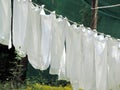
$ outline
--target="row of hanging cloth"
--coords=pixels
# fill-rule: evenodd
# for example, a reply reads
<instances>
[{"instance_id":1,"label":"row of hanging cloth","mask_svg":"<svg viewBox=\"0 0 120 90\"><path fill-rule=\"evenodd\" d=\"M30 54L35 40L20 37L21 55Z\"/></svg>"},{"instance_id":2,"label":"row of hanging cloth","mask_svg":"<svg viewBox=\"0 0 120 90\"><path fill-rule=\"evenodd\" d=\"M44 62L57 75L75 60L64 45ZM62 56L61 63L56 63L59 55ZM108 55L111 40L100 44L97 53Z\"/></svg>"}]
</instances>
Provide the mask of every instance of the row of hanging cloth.
<instances>
[{"instance_id":1,"label":"row of hanging cloth","mask_svg":"<svg viewBox=\"0 0 120 90\"><path fill-rule=\"evenodd\" d=\"M15 48L22 57L26 56L27 55L30 63L35 69L44 70L46 70L50 65L50 69L49 73L58 75L60 81L61 80L65 80L70 81L73 88L73 90L120 90L120 69L119 71L120 65L120 40L116 39L114 39L108 35L106 36L103 34L98 34L98 32L85 27L82 25L78 26L75 24L71 25L67 19L67 18L60 17L56 18L55 12L51 12L50 14L46 14L44 10L44 5L40 6L41 7L33 5L33 3L28 0L14 0L13 15L13 27L12 34L13 44ZM0 43L7 45L11 45L10 38L11 40L10 32L11 34L10 27L10 23L9 21L11 16L9 8L10 3L7 2L11 0L1 0L0 3L0 7L2 6L2 8L0 8L0 21L2 23L2 27L0 27L0 39ZM1 17L4 17L4 21ZM3 43L6 41L8 43Z\"/></svg>"}]
</instances>

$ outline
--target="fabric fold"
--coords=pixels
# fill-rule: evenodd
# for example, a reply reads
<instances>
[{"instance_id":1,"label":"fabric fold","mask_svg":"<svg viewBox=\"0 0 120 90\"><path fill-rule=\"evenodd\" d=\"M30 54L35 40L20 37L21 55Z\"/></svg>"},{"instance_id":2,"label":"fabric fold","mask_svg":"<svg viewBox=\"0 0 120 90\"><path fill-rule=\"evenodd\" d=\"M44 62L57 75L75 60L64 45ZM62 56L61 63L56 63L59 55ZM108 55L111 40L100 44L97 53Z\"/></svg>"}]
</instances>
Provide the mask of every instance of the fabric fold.
<instances>
[{"instance_id":1,"label":"fabric fold","mask_svg":"<svg viewBox=\"0 0 120 90\"><path fill-rule=\"evenodd\" d=\"M11 0L0 0L0 42L1 44L9 46L10 49L11 47Z\"/></svg>"}]
</instances>

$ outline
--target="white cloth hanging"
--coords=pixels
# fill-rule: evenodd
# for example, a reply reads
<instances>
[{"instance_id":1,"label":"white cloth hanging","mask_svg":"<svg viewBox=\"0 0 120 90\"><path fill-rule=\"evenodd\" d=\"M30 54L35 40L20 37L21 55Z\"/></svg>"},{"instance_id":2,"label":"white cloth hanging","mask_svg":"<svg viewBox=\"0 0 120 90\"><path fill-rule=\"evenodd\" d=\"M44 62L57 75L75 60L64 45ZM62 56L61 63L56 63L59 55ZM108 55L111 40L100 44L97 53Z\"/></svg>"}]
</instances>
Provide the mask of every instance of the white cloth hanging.
<instances>
[{"instance_id":1,"label":"white cloth hanging","mask_svg":"<svg viewBox=\"0 0 120 90\"><path fill-rule=\"evenodd\" d=\"M66 76L66 80L70 81L70 64L72 61L71 61L73 58L71 58L73 55L71 56L71 54L72 53L71 50L73 50L71 49L71 44L72 44L72 37L73 37L73 32L71 32L70 27L71 26L70 23L66 20L66 33L65 33L65 39L66 39L65 76ZM70 57L71 56L71 57Z\"/></svg>"},{"instance_id":2,"label":"white cloth hanging","mask_svg":"<svg viewBox=\"0 0 120 90\"><path fill-rule=\"evenodd\" d=\"M42 31L41 38L41 48L42 56L42 60L44 63L43 62L44 67L43 68L44 70L48 68L50 64L51 60L51 46L52 38L52 34L53 26L52 28L53 20L54 22L56 15L55 17L55 13L53 10L53 13L52 11L50 15L46 15L44 11L44 10L43 8L40 14L41 18L41 33Z\"/></svg>"},{"instance_id":3,"label":"white cloth hanging","mask_svg":"<svg viewBox=\"0 0 120 90\"><path fill-rule=\"evenodd\" d=\"M119 47L120 43L120 42L114 39L110 38L109 37L108 44L108 64L109 68L108 69L108 90L119 90L120 88L120 69L119 71L120 65L120 45Z\"/></svg>"},{"instance_id":4,"label":"white cloth hanging","mask_svg":"<svg viewBox=\"0 0 120 90\"><path fill-rule=\"evenodd\" d=\"M67 67L66 65L67 69L66 68L67 72L67 77L69 78L73 88L73 90L78 90L79 88L79 75L81 74L80 71L81 68L80 67L82 58L81 55L82 57L81 48L81 30L80 32L81 27L77 27L77 26L78 25L74 24L70 26L68 30L66 30L66 63Z\"/></svg>"},{"instance_id":5,"label":"white cloth hanging","mask_svg":"<svg viewBox=\"0 0 120 90\"><path fill-rule=\"evenodd\" d=\"M27 22L27 28L25 36L25 40L24 44L26 52L27 52L28 58L29 61L32 66L36 69L40 69L42 67L42 63L40 62L41 56L41 51L40 53L41 49L40 50L41 42L41 32L40 28L41 28L40 20L40 16L39 14L40 10L31 3L29 3L29 5L28 14L29 14Z\"/></svg>"},{"instance_id":6,"label":"white cloth hanging","mask_svg":"<svg viewBox=\"0 0 120 90\"><path fill-rule=\"evenodd\" d=\"M11 0L0 0L0 43L4 45L8 45L10 49L11 47Z\"/></svg>"},{"instance_id":7,"label":"white cloth hanging","mask_svg":"<svg viewBox=\"0 0 120 90\"><path fill-rule=\"evenodd\" d=\"M73 24L74 25L70 25L70 24L67 20L66 25L67 25L66 34L66 53L65 68L65 72L66 80L71 82L71 84L73 88L73 90L78 90L79 88L79 77L81 74L80 70L81 68L80 69L82 57L81 46L81 27L77 27L77 25Z\"/></svg>"},{"instance_id":8,"label":"white cloth hanging","mask_svg":"<svg viewBox=\"0 0 120 90\"><path fill-rule=\"evenodd\" d=\"M50 70L50 74L59 74L60 68L61 59L62 60L64 59L62 58L63 56L65 45L64 46L65 42L64 44L65 40L65 20L60 17L60 18L54 20L52 25L53 29L52 32L52 36L51 51L51 59ZM61 68L63 68L62 66Z\"/></svg>"},{"instance_id":9,"label":"white cloth hanging","mask_svg":"<svg viewBox=\"0 0 120 90\"><path fill-rule=\"evenodd\" d=\"M29 16L26 35L25 44L27 52L28 58L29 61L32 66L36 69L44 70L48 68L50 63L50 51L51 39L52 21L55 15L53 13L49 15L46 15L44 11L44 9L42 6L40 9L37 7L36 7L31 3L30 2L29 11Z\"/></svg>"},{"instance_id":10,"label":"white cloth hanging","mask_svg":"<svg viewBox=\"0 0 120 90\"><path fill-rule=\"evenodd\" d=\"M27 52L23 50L24 46L24 42L26 33L27 26L28 8L29 0L14 0L14 4L13 7L14 5L13 10L13 44L19 55L20 54L23 58L26 54L24 53Z\"/></svg>"},{"instance_id":11,"label":"white cloth hanging","mask_svg":"<svg viewBox=\"0 0 120 90\"><path fill-rule=\"evenodd\" d=\"M108 90L107 87L107 72L108 68L107 63L107 37L103 38L105 37L102 35L96 35L95 38L95 44L94 42L95 48L95 67L96 71L95 69L96 75L96 90Z\"/></svg>"},{"instance_id":12,"label":"white cloth hanging","mask_svg":"<svg viewBox=\"0 0 120 90\"><path fill-rule=\"evenodd\" d=\"M96 86L95 81L96 83L95 74L95 66L94 51L94 39L93 35L96 33L91 30L91 29L83 27L81 30L81 35L82 39L81 41L82 47L81 45L81 50L82 56L81 54L82 59L81 61L80 68L79 73L80 71L79 80L79 88L86 90L96 90Z\"/></svg>"}]
</instances>

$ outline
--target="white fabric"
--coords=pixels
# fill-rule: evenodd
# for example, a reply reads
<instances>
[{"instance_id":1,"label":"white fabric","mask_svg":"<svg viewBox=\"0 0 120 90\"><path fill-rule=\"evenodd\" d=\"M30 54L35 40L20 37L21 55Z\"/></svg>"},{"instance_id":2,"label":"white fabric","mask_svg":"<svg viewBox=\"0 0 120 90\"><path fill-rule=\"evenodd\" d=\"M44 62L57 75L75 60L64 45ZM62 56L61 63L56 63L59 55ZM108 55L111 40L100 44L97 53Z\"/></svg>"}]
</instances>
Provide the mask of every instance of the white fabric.
<instances>
[{"instance_id":1,"label":"white fabric","mask_svg":"<svg viewBox=\"0 0 120 90\"><path fill-rule=\"evenodd\" d=\"M64 58L63 59L64 55L63 57L64 53L63 55L65 46L64 44L65 40L65 34L64 36L65 32L65 20L61 18L57 18L59 19L55 19L53 22L52 28L53 26L52 34L52 38L51 53L51 61L50 70L50 74L59 74L60 67L60 63ZM63 68L62 66L61 68Z\"/></svg>"},{"instance_id":2,"label":"white fabric","mask_svg":"<svg viewBox=\"0 0 120 90\"><path fill-rule=\"evenodd\" d=\"M27 24L28 10L28 5L29 1L28 3L29 0L14 0L13 15L13 44L15 47L15 48L20 55L24 57L25 56L24 54L26 51L21 50L24 48L23 44L24 46L25 34L26 36L25 32L26 34Z\"/></svg>"},{"instance_id":3,"label":"white fabric","mask_svg":"<svg viewBox=\"0 0 120 90\"><path fill-rule=\"evenodd\" d=\"M81 55L82 57L81 48L81 30L80 32L81 27L77 27L76 25L72 25L72 27L71 25L69 30L67 30L66 34L67 32L66 41L66 54L67 58L66 59L67 65L68 75L70 76L68 76L70 79L71 85L72 83L73 90L78 90L79 88L79 77L81 73L80 72L81 67L80 69L80 67L82 58ZM69 54L69 58L68 56Z\"/></svg>"},{"instance_id":4,"label":"white fabric","mask_svg":"<svg viewBox=\"0 0 120 90\"><path fill-rule=\"evenodd\" d=\"M50 63L50 59L49 58L50 54L51 34L52 26L51 28L52 24L52 21L54 16L53 14L47 15L45 13L43 8L41 7L40 11L38 7L35 8L30 2L29 12L28 23L25 44L27 51L28 59L32 66L36 69L44 70L48 68Z\"/></svg>"},{"instance_id":5,"label":"white fabric","mask_svg":"<svg viewBox=\"0 0 120 90\"><path fill-rule=\"evenodd\" d=\"M120 65L120 47L119 46L120 42L116 41L118 40L113 39L109 39L108 42L108 67L109 65L108 74L108 90L120 90L120 69L119 71Z\"/></svg>"},{"instance_id":6,"label":"white fabric","mask_svg":"<svg viewBox=\"0 0 120 90\"><path fill-rule=\"evenodd\" d=\"M82 36L82 40L81 44L82 44L81 48L82 46L81 50L82 54L82 58L80 66L80 70L79 81L79 88L86 90L96 90L96 86L95 81L96 83L95 79L96 81L95 76L95 66L94 51L94 38L93 36L95 33L89 29L87 29L83 27L82 30L81 34Z\"/></svg>"},{"instance_id":7,"label":"white fabric","mask_svg":"<svg viewBox=\"0 0 120 90\"><path fill-rule=\"evenodd\" d=\"M71 26L69 22L66 20L66 36L65 34L66 38L65 36L66 42L66 51L65 64L65 75L67 80L70 80L70 65L72 61L70 61L74 58L70 58L73 56L71 51L72 51L71 45L72 45L73 32L71 32L70 27Z\"/></svg>"},{"instance_id":8,"label":"white fabric","mask_svg":"<svg viewBox=\"0 0 120 90\"><path fill-rule=\"evenodd\" d=\"M37 7L35 8L32 4L32 3L29 4L29 8L28 10L29 14L27 24L27 29L26 34L25 41L24 43L26 48L25 48L27 52L28 58L29 61L32 66L36 69L40 69L42 65L40 58L41 60L41 51L40 53L41 49L40 51L41 41L41 36L40 23L40 19L39 10L35 11L35 10Z\"/></svg>"},{"instance_id":9,"label":"white fabric","mask_svg":"<svg viewBox=\"0 0 120 90\"><path fill-rule=\"evenodd\" d=\"M42 10L40 14L41 16L41 32L42 30L41 39L41 46L42 58L44 67L43 68L44 70L49 67L51 60L51 55L50 57L51 53L51 48L52 34L53 26L52 28L53 21L55 18L55 14L53 11L50 15L46 15L43 10Z\"/></svg>"},{"instance_id":10,"label":"white fabric","mask_svg":"<svg viewBox=\"0 0 120 90\"><path fill-rule=\"evenodd\" d=\"M81 27L77 27L75 24L71 25L69 24L71 23L67 22L67 26L68 28L66 30L66 57L65 66L65 70L66 80L69 80L71 82L73 89L74 90L78 90L79 88L79 76L81 75L80 71L81 67L80 69L82 57L80 56L82 56L81 49Z\"/></svg>"},{"instance_id":11,"label":"white fabric","mask_svg":"<svg viewBox=\"0 0 120 90\"><path fill-rule=\"evenodd\" d=\"M61 58L59 71L58 78L60 80L65 80L69 81L70 79L71 78L67 76L67 75L69 71L67 71L67 68L68 64L66 60L66 53L67 49L66 51L67 47L67 43L66 45L67 42L66 41L67 33L70 28L70 24L67 19L68 18L64 18L64 26L65 24L64 29L64 34L63 34L65 39L64 44L64 48L62 58Z\"/></svg>"},{"instance_id":12,"label":"white fabric","mask_svg":"<svg viewBox=\"0 0 120 90\"><path fill-rule=\"evenodd\" d=\"M66 63L65 59L66 55L65 51L65 47L64 47L61 59L60 64L58 76L58 80L67 80L65 73L65 64L66 66L65 61Z\"/></svg>"},{"instance_id":13,"label":"white fabric","mask_svg":"<svg viewBox=\"0 0 120 90\"><path fill-rule=\"evenodd\" d=\"M8 48L11 48L11 0L0 0L0 43L4 45L9 45L10 47Z\"/></svg>"},{"instance_id":14,"label":"white fabric","mask_svg":"<svg viewBox=\"0 0 120 90\"><path fill-rule=\"evenodd\" d=\"M96 72L95 70L96 74L96 90L108 90L107 87L107 69L108 71L107 64L107 36L105 39L103 35L97 35L95 38L95 66Z\"/></svg>"}]
</instances>

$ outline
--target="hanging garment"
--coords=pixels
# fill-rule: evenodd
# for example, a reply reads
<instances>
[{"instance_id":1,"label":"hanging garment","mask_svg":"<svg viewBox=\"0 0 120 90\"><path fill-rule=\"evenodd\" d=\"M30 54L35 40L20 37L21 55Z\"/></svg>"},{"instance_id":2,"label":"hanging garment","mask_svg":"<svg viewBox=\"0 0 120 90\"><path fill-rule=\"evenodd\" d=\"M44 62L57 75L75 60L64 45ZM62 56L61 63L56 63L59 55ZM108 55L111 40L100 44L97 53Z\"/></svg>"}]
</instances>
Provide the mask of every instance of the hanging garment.
<instances>
[{"instance_id":1,"label":"hanging garment","mask_svg":"<svg viewBox=\"0 0 120 90\"><path fill-rule=\"evenodd\" d=\"M40 14L39 16L40 11L38 7L36 7L31 3L29 3L29 7L28 12L29 16L28 14L27 25L27 30L25 36L25 40L24 45L27 52L28 58L28 59L30 63L35 69L39 69L42 63L40 62L41 56L40 48L41 44L41 33L40 26L41 28L40 19Z\"/></svg>"},{"instance_id":2,"label":"hanging garment","mask_svg":"<svg viewBox=\"0 0 120 90\"><path fill-rule=\"evenodd\" d=\"M120 69L119 71L120 65L120 45L119 47L120 43L120 42L114 39L110 38L109 37L108 44L108 67L109 65L108 72L108 90L120 90Z\"/></svg>"},{"instance_id":3,"label":"hanging garment","mask_svg":"<svg viewBox=\"0 0 120 90\"><path fill-rule=\"evenodd\" d=\"M96 33L91 30L91 29L83 27L81 31L82 39L81 44L82 44L81 48L82 46L81 50L82 54L82 58L80 66L80 70L78 71L80 71L79 80L79 87L80 89L89 90L96 90L95 71L95 66L94 51L94 39L93 35Z\"/></svg>"},{"instance_id":4,"label":"hanging garment","mask_svg":"<svg viewBox=\"0 0 120 90\"><path fill-rule=\"evenodd\" d=\"M52 11L50 15L46 15L44 11L44 9L42 9L40 14L41 18L41 33L42 31L41 38L41 45L42 59L43 63L44 61L43 65L44 65L43 69L47 69L49 67L51 60L51 46L52 38L52 34L53 26L52 28L53 20L54 22L56 15L55 17L55 13L53 10L53 13Z\"/></svg>"},{"instance_id":5,"label":"hanging garment","mask_svg":"<svg viewBox=\"0 0 120 90\"><path fill-rule=\"evenodd\" d=\"M51 59L50 70L50 74L59 74L60 64L61 60L65 59L64 58L63 54L65 50L64 51L65 45L64 46L65 38L65 20L60 17L60 18L54 20L52 25L53 29L52 32L52 36L51 51ZM61 68L63 68L62 66Z\"/></svg>"},{"instance_id":6,"label":"hanging garment","mask_svg":"<svg viewBox=\"0 0 120 90\"><path fill-rule=\"evenodd\" d=\"M50 46L51 38L52 22L53 18L55 15L53 13L49 15L46 15L44 11L44 9L42 6L40 9L37 7L33 7L35 6L31 3L30 2L29 12L28 23L25 44L27 52L28 58L29 61L32 66L36 69L44 70L48 68L50 63L49 54Z\"/></svg>"},{"instance_id":7,"label":"hanging garment","mask_svg":"<svg viewBox=\"0 0 120 90\"><path fill-rule=\"evenodd\" d=\"M67 81L70 81L70 63L71 63L71 59L73 59L73 58L71 58L73 56L71 51L73 50L71 49L72 39L73 38L73 33L71 32L70 27L71 26L67 19L65 19L66 20L66 30L65 30L65 45L66 45L66 48L65 51L66 51L66 57L65 57L65 76ZM70 35L69 35L70 34ZM72 56L71 55L72 55ZM70 57L71 56L71 57Z\"/></svg>"},{"instance_id":8,"label":"hanging garment","mask_svg":"<svg viewBox=\"0 0 120 90\"><path fill-rule=\"evenodd\" d=\"M65 73L65 64L66 66L65 62L66 52L65 51L65 47L64 47L62 55L60 62L60 64L58 76L58 80L67 80Z\"/></svg>"},{"instance_id":9,"label":"hanging garment","mask_svg":"<svg viewBox=\"0 0 120 90\"><path fill-rule=\"evenodd\" d=\"M7 45L8 45L10 49L11 47L11 0L0 0L0 44Z\"/></svg>"},{"instance_id":10,"label":"hanging garment","mask_svg":"<svg viewBox=\"0 0 120 90\"><path fill-rule=\"evenodd\" d=\"M95 69L96 75L96 90L108 90L107 87L107 68L108 70L107 63L107 36L105 39L103 35L96 35L95 38L95 44L94 42L95 48L95 67L96 71Z\"/></svg>"},{"instance_id":11,"label":"hanging garment","mask_svg":"<svg viewBox=\"0 0 120 90\"><path fill-rule=\"evenodd\" d=\"M15 48L19 55L24 57L25 56L25 52L27 52L23 50L24 46L25 34L26 36L25 32L26 34L27 24L28 10L28 6L29 0L14 0L14 4L13 7L14 5L13 10L13 44Z\"/></svg>"},{"instance_id":12,"label":"hanging garment","mask_svg":"<svg viewBox=\"0 0 120 90\"><path fill-rule=\"evenodd\" d=\"M70 26L69 29L66 30L66 65L67 69L66 67L67 73L67 77L69 78L73 88L73 90L78 90L79 88L79 75L81 74L79 70L81 69L80 67L82 58L81 55L82 57L81 48L81 30L80 32L81 27L77 27L77 26L78 25L74 24Z\"/></svg>"}]
</instances>

